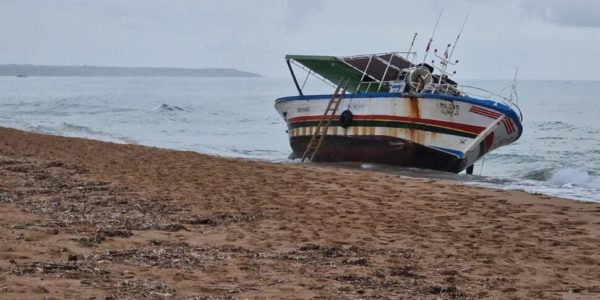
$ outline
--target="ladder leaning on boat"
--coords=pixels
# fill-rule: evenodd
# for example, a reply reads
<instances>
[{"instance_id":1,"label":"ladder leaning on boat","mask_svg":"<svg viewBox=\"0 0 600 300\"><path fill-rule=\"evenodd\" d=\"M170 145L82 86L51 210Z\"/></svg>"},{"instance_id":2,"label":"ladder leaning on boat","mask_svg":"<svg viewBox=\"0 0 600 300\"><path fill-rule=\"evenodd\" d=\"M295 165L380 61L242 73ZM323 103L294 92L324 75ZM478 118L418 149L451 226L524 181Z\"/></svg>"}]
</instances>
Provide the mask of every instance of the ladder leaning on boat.
<instances>
[{"instance_id":1,"label":"ladder leaning on boat","mask_svg":"<svg viewBox=\"0 0 600 300\"><path fill-rule=\"evenodd\" d=\"M335 91L330 99L326 109L323 114L303 154L301 162L304 162L306 158L309 158L309 162L313 162L312 161L319 149L324 139L327 134L327 131L331 124L338 110L339 106L343 99L349 81L347 80L339 85L338 85Z\"/></svg>"}]
</instances>

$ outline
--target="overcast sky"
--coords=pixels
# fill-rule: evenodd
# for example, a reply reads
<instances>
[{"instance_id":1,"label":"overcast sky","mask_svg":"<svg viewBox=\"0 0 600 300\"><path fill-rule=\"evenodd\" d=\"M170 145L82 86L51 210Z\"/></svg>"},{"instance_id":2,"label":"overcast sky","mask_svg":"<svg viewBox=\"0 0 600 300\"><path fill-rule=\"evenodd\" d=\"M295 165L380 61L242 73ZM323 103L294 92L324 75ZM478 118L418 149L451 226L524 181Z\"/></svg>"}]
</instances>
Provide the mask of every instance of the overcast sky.
<instances>
[{"instance_id":1,"label":"overcast sky","mask_svg":"<svg viewBox=\"0 0 600 300\"><path fill-rule=\"evenodd\" d=\"M467 14L469 18L454 55L460 62L456 69L458 78L511 78L517 65L520 79L583 79L600 80L600 0L594 0L345 0L52 0L0 0L0 64L19 63L65 65L200 67L231 67L270 76L285 76L288 71L283 59L286 54L346 55L408 50L413 34L417 31L416 50L423 54L441 8L444 12L432 47L441 49L449 42L453 43Z\"/></svg>"}]
</instances>

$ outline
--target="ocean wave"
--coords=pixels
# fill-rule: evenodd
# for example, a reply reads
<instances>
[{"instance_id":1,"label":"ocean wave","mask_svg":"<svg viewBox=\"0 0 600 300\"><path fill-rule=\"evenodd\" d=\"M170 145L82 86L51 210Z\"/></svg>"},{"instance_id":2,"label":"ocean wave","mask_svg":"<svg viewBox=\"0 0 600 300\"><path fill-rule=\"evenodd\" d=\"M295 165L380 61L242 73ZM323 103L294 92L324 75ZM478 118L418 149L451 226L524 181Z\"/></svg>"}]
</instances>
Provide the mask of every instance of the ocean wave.
<instances>
[{"instance_id":1,"label":"ocean wave","mask_svg":"<svg viewBox=\"0 0 600 300\"><path fill-rule=\"evenodd\" d=\"M596 202L600 202L600 189L573 185L561 186L557 186L547 181L542 181L523 179L518 180L499 182L493 180L479 181L465 182L465 184L480 186L490 188L505 190L512 190L521 191L532 194L541 194L550 195L563 198Z\"/></svg>"},{"instance_id":2,"label":"ocean wave","mask_svg":"<svg viewBox=\"0 0 600 300\"><path fill-rule=\"evenodd\" d=\"M94 105L77 103L77 102L62 100L63 101L58 101L48 106L48 110L57 111L71 111L83 109L89 110L93 110L95 108Z\"/></svg>"},{"instance_id":3,"label":"ocean wave","mask_svg":"<svg viewBox=\"0 0 600 300\"><path fill-rule=\"evenodd\" d=\"M561 187L566 187L579 186L600 189L600 176L583 169L575 167L554 168L550 167L544 167L539 169L529 170L517 176L519 178L527 180L543 181Z\"/></svg>"},{"instance_id":4,"label":"ocean wave","mask_svg":"<svg viewBox=\"0 0 600 300\"><path fill-rule=\"evenodd\" d=\"M553 130L568 129L572 129L576 128L576 126L572 124L559 121L555 121L553 122L547 121L549 122L540 122L534 125L538 128L541 129L548 130L552 129Z\"/></svg>"},{"instance_id":5,"label":"ocean wave","mask_svg":"<svg viewBox=\"0 0 600 300\"><path fill-rule=\"evenodd\" d=\"M519 178L531 180L542 181L547 181L551 177L554 170L553 168L539 168L541 169L528 170L518 176Z\"/></svg>"},{"instance_id":6,"label":"ocean wave","mask_svg":"<svg viewBox=\"0 0 600 300\"><path fill-rule=\"evenodd\" d=\"M54 128L48 126L38 125L26 125L25 128L25 130L37 133L48 134L57 134L58 130ZM22 128L22 127L16 124L12 124L17 128Z\"/></svg>"},{"instance_id":7,"label":"ocean wave","mask_svg":"<svg viewBox=\"0 0 600 300\"><path fill-rule=\"evenodd\" d=\"M61 135L68 136L88 138L98 140L116 143L123 144L138 144L134 139L121 136L115 134L93 129L89 127L65 122L63 122L60 127L56 132Z\"/></svg>"},{"instance_id":8,"label":"ocean wave","mask_svg":"<svg viewBox=\"0 0 600 300\"><path fill-rule=\"evenodd\" d=\"M561 187L567 188L575 186L579 186L597 189L600 189L600 177L589 173L588 171L576 168L566 168L562 169L554 170L548 177L547 181L553 184L557 185Z\"/></svg>"},{"instance_id":9,"label":"ocean wave","mask_svg":"<svg viewBox=\"0 0 600 300\"><path fill-rule=\"evenodd\" d=\"M534 163L545 160L543 156L536 154L530 154L508 153L497 153L493 152L485 156L485 161L495 163L507 164L510 163L516 166L520 164L529 163Z\"/></svg>"},{"instance_id":10,"label":"ocean wave","mask_svg":"<svg viewBox=\"0 0 600 300\"><path fill-rule=\"evenodd\" d=\"M69 116L69 113L64 111L54 111L43 109L41 110L37 109L35 110L17 110L10 112L13 116L13 118L18 117L23 117L27 118L34 117L49 117L47 116L54 117L65 117Z\"/></svg>"},{"instance_id":11,"label":"ocean wave","mask_svg":"<svg viewBox=\"0 0 600 300\"><path fill-rule=\"evenodd\" d=\"M63 122L61 128L65 131L76 131L93 134L97 134L101 132L98 131L95 131L85 126L77 125L65 122Z\"/></svg>"},{"instance_id":12,"label":"ocean wave","mask_svg":"<svg viewBox=\"0 0 600 300\"><path fill-rule=\"evenodd\" d=\"M185 109L175 105L169 105L164 103L152 109L154 111L164 111L168 112L177 111L185 111Z\"/></svg>"},{"instance_id":13,"label":"ocean wave","mask_svg":"<svg viewBox=\"0 0 600 300\"><path fill-rule=\"evenodd\" d=\"M274 157L284 158L286 157L285 153L279 153L279 151L270 149L243 149L235 147L231 147L227 149L234 157L241 157L253 159L260 159L267 160Z\"/></svg>"}]
</instances>

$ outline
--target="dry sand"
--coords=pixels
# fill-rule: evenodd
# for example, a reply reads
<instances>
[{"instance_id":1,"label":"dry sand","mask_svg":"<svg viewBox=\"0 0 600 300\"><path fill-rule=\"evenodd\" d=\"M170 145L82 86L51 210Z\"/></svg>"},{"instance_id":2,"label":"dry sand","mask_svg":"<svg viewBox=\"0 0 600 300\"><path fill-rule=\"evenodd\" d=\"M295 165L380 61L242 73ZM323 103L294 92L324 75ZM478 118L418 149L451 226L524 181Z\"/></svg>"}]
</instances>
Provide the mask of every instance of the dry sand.
<instances>
[{"instance_id":1,"label":"dry sand","mask_svg":"<svg viewBox=\"0 0 600 300\"><path fill-rule=\"evenodd\" d=\"M313 165L293 165L220 158L194 153L42 135L0 128L0 299L71 299L174 298L192 299L297 298L345 299L359 298L408 299L600 299L600 204L588 203L517 192L490 190L435 180L407 178L379 173L318 167Z\"/></svg>"}]
</instances>

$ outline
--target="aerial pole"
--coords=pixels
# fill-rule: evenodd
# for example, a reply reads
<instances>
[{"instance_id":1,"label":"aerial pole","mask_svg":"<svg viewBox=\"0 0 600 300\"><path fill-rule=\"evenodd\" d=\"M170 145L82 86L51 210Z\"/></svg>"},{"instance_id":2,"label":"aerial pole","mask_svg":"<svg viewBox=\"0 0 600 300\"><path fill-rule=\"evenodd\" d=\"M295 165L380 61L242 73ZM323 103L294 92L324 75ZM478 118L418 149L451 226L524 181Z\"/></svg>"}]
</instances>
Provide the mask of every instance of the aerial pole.
<instances>
[{"instance_id":1,"label":"aerial pole","mask_svg":"<svg viewBox=\"0 0 600 300\"><path fill-rule=\"evenodd\" d=\"M458 41L462 33L466 23L469 17L468 13L467 15L457 36L454 44L450 53L449 58L449 59L451 58L456 47Z\"/></svg>"},{"instance_id":2,"label":"aerial pole","mask_svg":"<svg viewBox=\"0 0 600 300\"><path fill-rule=\"evenodd\" d=\"M435 49L434 53L440 60L440 64L442 65L441 72L441 73L438 80L438 85L442 85L443 77L448 74L446 73L447 69L449 62L450 64L449 57L449 50L452 45L448 43L444 52L443 56L438 55L437 53L437 49Z\"/></svg>"},{"instance_id":3,"label":"aerial pole","mask_svg":"<svg viewBox=\"0 0 600 300\"><path fill-rule=\"evenodd\" d=\"M408 60L408 56L410 55L412 49L416 38L418 34L419 33L414 33L414 35L408 51L406 55L407 60ZM411 62L412 63L413 63L412 59ZM414 61L414 56L413 59Z\"/></svg>"},{"instance_id":4,"label":"aerial pole","mask_svg":"<svg viewBox=\"0 0 600 300\"><path fill-rule=\"evenodd\" d=\"M469 15L467 15L455 40L455 44L448 44L444 52L443 57L438 55L437 54L437 49L435 50L436 54L437 57L440 58L442 67L441 71L442 73L438 81L438 84L442 84L443 79L444 75L447 75L447 69L449 64L454 65L458 63L458 59L454 62L450 62L457 44L464 29L466 23L468 19Z\"/></svg>"},{"instance_id":5,"label":"aerial pole","mask_svg":"<svg viewBox=\"0 0 600 300\"><path fill-rule=\"evenodd\" d=\"M518 100L517 97L518 97L517 93L516 88L517 77L519 69L519 66L517 66L515 72L512 85L512 89L510 97L511 102L513 102L513 96L514 94L514 98L515 104Z\"/></svg>"},{"instance_id":6,"label":"aerial pole","mask_svg":"<svg viewBox=\"0 0 600 300\"><path fill-rule=\"evenodd\" d=\"M426 48L426 51L424 56L423 63L425 63L430 49L433 41L433 38L437 29L439 22L443 13L444 9L442 8L439 15L433 31Z\"/></svg>"}]
</instances>

